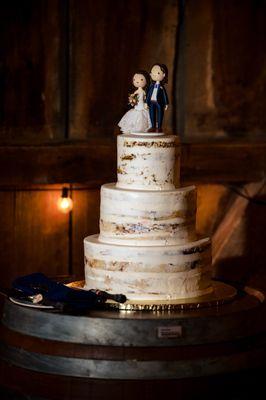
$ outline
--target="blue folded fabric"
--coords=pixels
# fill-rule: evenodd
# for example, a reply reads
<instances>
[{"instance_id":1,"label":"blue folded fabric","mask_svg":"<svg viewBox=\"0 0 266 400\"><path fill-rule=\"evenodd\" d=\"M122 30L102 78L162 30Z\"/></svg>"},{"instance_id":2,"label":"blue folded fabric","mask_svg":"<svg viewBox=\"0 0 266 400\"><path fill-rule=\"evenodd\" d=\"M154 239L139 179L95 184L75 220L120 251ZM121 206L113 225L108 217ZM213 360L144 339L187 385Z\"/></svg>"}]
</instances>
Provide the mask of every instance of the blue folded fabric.
<instances>
[{"instance_id":1,"label":"blue folded fabric","mask_svg":"<svg viewBox=\"0 0 266 400\"><path fill-rule=\"evenodd\" d=\"M106 292L95 290L88 290L75 289L68 287L61 283L53 281L42 273L35 273L20 277L14 280L12 284L13 289L28 297L40 294L42 295L44 304L51 304L59 308L61 307L75 311L79 311L94 308L105 303L108 298L111 298L116 301L122 302L126 301L126 297L122 295L110 295Z\"/></svg>"}]
</instances>

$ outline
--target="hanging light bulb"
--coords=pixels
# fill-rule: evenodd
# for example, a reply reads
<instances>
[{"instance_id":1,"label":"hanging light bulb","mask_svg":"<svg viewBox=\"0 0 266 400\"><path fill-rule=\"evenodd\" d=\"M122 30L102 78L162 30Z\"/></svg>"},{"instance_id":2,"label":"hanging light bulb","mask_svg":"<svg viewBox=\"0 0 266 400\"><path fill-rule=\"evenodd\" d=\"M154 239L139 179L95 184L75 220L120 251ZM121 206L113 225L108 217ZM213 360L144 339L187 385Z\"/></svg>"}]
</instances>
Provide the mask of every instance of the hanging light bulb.
<instances>
[{"instance_id":1,"label":"hanging light bulb","mask_svg":"<svg viewBox=\"0 0 266 400\"><path fill-rule=\"evenodd\" d=\"M58 200L57 205L58 205L58 209L63 213L68 213L72 210L73 206L73 201L69 196L68 192L68 188L64 187L63 187L61 196Z\"/></svg>"}]
</instances>

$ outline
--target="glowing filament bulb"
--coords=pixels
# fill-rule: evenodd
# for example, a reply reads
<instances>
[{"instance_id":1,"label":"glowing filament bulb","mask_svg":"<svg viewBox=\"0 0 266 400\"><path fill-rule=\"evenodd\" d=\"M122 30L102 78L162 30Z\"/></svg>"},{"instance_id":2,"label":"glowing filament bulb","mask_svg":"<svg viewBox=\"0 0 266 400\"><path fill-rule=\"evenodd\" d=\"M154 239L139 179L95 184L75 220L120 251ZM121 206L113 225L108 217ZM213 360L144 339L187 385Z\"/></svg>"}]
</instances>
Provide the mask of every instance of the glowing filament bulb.
<instances>
[{"instance_id":1,"label":"glowing filament bulb","mask_svg":"<svg viewBox=\"0 0 266 400\"><path fill-rule=\"evenodd\" d=\"M59 210L63 213L68 213L72 210L73 206L73 200L69 197L68 193L68 189L64 187L62 190L62 194L57 203Z\"/></svg>"}]
</instances>

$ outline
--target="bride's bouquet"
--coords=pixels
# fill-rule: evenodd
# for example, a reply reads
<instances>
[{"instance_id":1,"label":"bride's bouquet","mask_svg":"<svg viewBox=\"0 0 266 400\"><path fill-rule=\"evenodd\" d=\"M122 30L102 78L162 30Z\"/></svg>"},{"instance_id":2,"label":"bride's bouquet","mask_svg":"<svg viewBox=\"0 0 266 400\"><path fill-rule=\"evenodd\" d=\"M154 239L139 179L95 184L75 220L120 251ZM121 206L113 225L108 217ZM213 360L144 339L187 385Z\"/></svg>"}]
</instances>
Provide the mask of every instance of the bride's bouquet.
<instances>
[{"instance_id":1,"label":"bride's bouquet","mask_svg":"<svg viewBox=\"0 0 266 400\"><path fill-rule=\"evenodd\" d=\"M130 105L133 106L137 105L138 101L138 94L134 93L133 93L129 95L128 100Z\"/></svg>"}]
</instances>

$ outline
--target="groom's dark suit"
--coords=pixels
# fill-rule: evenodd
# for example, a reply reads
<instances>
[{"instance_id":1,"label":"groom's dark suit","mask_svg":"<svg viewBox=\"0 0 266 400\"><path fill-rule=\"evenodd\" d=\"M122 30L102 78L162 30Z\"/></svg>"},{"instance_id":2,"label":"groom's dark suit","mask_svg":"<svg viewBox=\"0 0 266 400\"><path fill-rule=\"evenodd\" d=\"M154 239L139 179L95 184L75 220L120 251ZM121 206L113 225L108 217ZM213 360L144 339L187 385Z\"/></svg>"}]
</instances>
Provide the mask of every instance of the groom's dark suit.
<instances>
[{"instance_id":1,"label":"groom's dark suit","mask_svg":"<svg viewBox=\"0 0 266 400\"><path fill-rule=\"evenodd\" d=\"M161 130L164 113L165 106L169 104L168 99L168 97L165 88L159 82L158 84L154 82L153 82L148 89L146 101L149 107L150 118L151 120L152 128L156 129L157 128ZM156 100L151 100L153 92L156 86L158 88L156 98ZM156 124L156 120L157 122L157 127Z\"/></svg>"}]
</instances>

